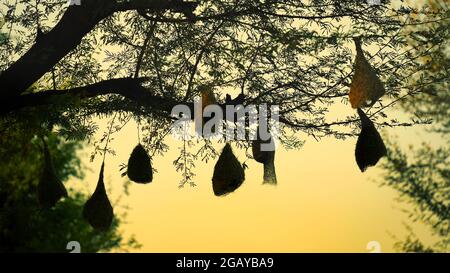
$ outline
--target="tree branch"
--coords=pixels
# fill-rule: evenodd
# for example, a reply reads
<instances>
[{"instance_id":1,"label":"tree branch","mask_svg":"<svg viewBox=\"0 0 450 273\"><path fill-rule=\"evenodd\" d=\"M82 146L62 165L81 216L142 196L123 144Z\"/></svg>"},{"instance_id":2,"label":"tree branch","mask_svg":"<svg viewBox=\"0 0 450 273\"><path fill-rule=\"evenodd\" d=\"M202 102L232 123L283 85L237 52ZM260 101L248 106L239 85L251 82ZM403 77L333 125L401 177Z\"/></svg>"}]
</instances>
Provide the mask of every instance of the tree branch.
<instances>
[{"instance_id":1,"label":"tree branch","mask_svg":"<svg viewBox=\"0 0 450 273\"><path fill-rule=\"evenodd\" d=\"M100 21L118 11L122 11L138 9L144 9L155 12L170 9L178 12L183 5L191 8L193 3L186 3L179 0L133 0L123 3L116 3L116 1L102 0L92 0L83 2L80 6L75 5L69 6L61 19L52 30L47 33L38 41L20 58L6 70L0 74L0 85L3 90L4 96L9 97L17 96L26 91L26 89L38 80L72 50L79 45L83 37L89 33Z\"/></svg>"},{"instance_id":2,"label":"tree branch","mask_svg":"<svg viewBox=\"0 0 450 273\"><path fill-rule=\"evenodd\" d=\"M147 89L141 86L141 83L148 79L144 78L120 78L102 81L94 84L70 89L60 90L44 90L34 93L22 95L12 98L4 103L0 110L0 114L3 114L26 107L32 107L44 105L50 105L55 104L60 100L69 102L110 94L118 94L131 100L146 106L152 106L169 113L171 110L178 102L174 100L154 95Z\"/></svg>"},{"instance_id":3,"label":"tree branch","mask_svg":"<svg viewBox=\"0 0 450 273\"><path fill-rule=\"evenodd\" d=\"M156 95L150 90L140 85L148 78L120 78L116 79L112 79L85 86L62 90L42 90L35 93L26 94L15 97L5 102L0 109L0 115L4 115L13 111L28 107L33 107L47 105L56 105L62 103L66 103L69 105L78 101L103 95L114 94L120 95L144 107L149 108L153 111L161 113L168 118L170 118L170 114L174 106L181 104L188 106L192 114L194 113L194 103L190 102L183 102L173 99ZM347 124L358 120L345 121L328 124L300 124L290 121L284 117L280 117L280 122L294 128L309 129L317 129L330 126ZM227 103L233 105L237 104L236 98ZM219 104L221 108L225 109L226 104Z\"/></svg>"},{"instance_id":4,"label":"tree branch","mask_svg":"<svg viewBox=\"0 0 450 273\"><path fill-rule=\"evenodd\" d=\"M0 108L0 115L4 115L13 111L28 107L33 107L47 105L55 105L67 103L69 105L81 100L109 94L116 94L121 96L140 106L144 107L152 113L169 118L174 106L181 104L188 106L192 115L194 112L194 103L181 101L171 98L156 95L149 89L142 86L141 84L149 79L147 78L120 78L116 79L112 79L85 86L62 90L44 90L34 93L21 95L3 103ZM280 115L279 121L291 128L303 130L328 130L333 126L343 126L358 122L359 118L351 118L339 121L318 123L300 123L296 121L289 120L286 116ZM234 105L242 103L242 101L238 102L239 96L234 99L225 103L219 105L223 110L228 105ZM122 105L124 111L128 111L127 105ZM369 116L372 117L379 113L376 111ZM383 126L390 125L385 122L379 125ZM408 126L408 124L399 124L396 126ZM352 136L351 132L344 135ZM247 102L251 101L250 97ZM190 118L194 118L193 114Z\"/></svg>"}]
</instances>

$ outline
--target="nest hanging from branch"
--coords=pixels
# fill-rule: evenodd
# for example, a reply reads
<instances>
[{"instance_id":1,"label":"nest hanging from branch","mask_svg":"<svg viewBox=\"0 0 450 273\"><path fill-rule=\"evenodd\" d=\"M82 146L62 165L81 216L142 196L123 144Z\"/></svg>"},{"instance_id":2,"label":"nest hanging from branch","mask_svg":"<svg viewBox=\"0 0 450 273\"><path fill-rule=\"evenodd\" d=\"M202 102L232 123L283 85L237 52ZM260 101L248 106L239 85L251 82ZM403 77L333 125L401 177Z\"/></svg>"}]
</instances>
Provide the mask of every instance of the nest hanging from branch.
<instances>
[{"instance_id":1,"label":"nest hanging from branch","mask_svg":"<svg viewBox=\"0 0 450 273\"><path fill-rule=\"evenodd\" d=\"M379 133L372 122L365 114L362 110L358 108L357 111L361 121L361 131L358 137L356 145L355 154L356 161L361 172L364 172L368 167L376 165L380 158L387 155L387 151L384 143Z\"/></svg>"},{"instance_id":2,"label":"nest hanging from branch","mask_svg":"<svg viewBox=\"0 0 450 273\"><path fill-rule=\"evenodd\" d=\"M265 144L270 143L270 139L269 141L263 141L259 138L257 139L252 141L252 154L255 160L258 162L263 164L269 161L272 153L273 154L276 152L272 151L262 151L261 148L261 144Z\"/></svg>"},{"instance_id":3,"label":"nest hanging from branch","mask_svg":"<svg viewBox=\"0 0 450 273\"><path fill-rule=\"evenodd\" d=\"M264 164L264 170L263 183L272 184L277 184L277 180L276 175L274 162L275 154L275 146L273 142L272 136L267 140L262 140L259 131L259 126L257 129L257 139L252 141L252 154L255 160L260 163ZM261 146L263 144L270 145L266 151L262 151Z\"/></svg>"},{"instance_id":4,"label":"nest hanging from branch","mask_svg":"<svg viewBox=\"0 0 450 273\"><path fill-rule=\"evenodd\" d=\"M45 140L43 140L44 164L42 174L39 181L37 189L39 204L44 208L50 208L54 206L62 197L68 197L67 191L63 184L57 176L56 174L51 156Z\"/></svg>"},{"instance_id":5,"label":"nest hanging from branch","mask_svg":"<svg viewBox=\"0 0 450 273\"><path fill-rule=\"evenodd\" d=\"M129 158L128 163L127 174L129 179L137 183L142 183L144 184L152 182L153 176L153 172L150 158L144 147L139 143L133 150Z\"/></svg>"},{"instance_id":6,"label":"nest hanging from branch","mask_svg":"<svg viewBox=\"0 0 450 273\"><path fill-rule=\"evenodd\" d=\"M203 115L204 111L207 106L217 104L217 100L213 91L211 87L207 85L204 85L199 88L201 93L201 111L197 112L196 111L196 116L195 118L202 121L201 126L203 127L210 120L214 117L214 113L211 117L203 117ZM216 132L217 129L216 129L214 125L212 128L212 133Z\"/></svg>"},{"instance_id":7,"label":"nest hanging from branch","mask_svg":"<svg viewBox=\"0 0 450 273\"><path fill-rule=\"evenodd\" d=\"M276 185L277 183L277 179L275 169L275 163L274 165L275 159L274 160L275 153L271 153L269 156L268 160L265 162L263 166L264 168L263 183L266 184L271 184Z\"/></svg>"},{"instance_id":8,"label":"nest hanging from branch","mask_svg":"<svg viewBox=\"0 0 450 273\"><path fill-rule=\"evenodd\" d=\"M360 39L355 38L356 56L354 66L354 73L350 87L349 98L352 108L359 108L373 105L377 100L385 94L384 86L373 68L370 64L365 57L361 47Z\"/></svg>"},{"instance_id":9,"label":"nest hanging from branch","mask_svg":"<svg viewBox=\"0 0 450 273\"><path fill-rule=\"evenodd\" d=\"M243 167L236 157L233 153L230 144L227 143L224 148L215 166L212 181L213 189L215 196L220 196L225 195L234 191L242 184L245 179L245 173Z\"/></svg>"},{"instance_id":10,"label":"nest hanging from branch","mask_svg":"<svg viewBox=\"0 0 450 273\"><path fill-rule=\"evenodd\" d=\"M85 204L83 210L83 216L89 223L93 228L99 231L104 231L108 230L111 225L114 216L113 209L109 200L105 189L104 180L104 163L102 163L98 182L96 188L94 192L90 198Z\"/></svg>"}]
</instances>

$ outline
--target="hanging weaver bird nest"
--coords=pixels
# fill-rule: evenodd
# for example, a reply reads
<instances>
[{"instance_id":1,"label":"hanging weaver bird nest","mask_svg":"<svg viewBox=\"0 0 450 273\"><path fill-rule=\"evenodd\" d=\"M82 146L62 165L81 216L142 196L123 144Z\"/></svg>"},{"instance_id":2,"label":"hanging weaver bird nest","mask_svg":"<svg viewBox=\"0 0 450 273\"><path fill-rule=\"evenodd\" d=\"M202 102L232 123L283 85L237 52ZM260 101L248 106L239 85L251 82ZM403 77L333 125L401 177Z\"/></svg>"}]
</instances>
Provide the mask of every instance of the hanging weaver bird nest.
<instances>
[{"instance_id":1,"label":"hanging weaver bird nest","mask_svg":"<svg viewBox=\"0 0 450 273\"><path fill-rule=\"evenodd\" d=\"M240 186L245 179L245 175L244 170L241 164L233 153L230 144L227 143L224 148L215 166L212 181L214 194L217 196L225 195L234 191Z\"/></svg>"},{"instance_id":2,"label":"hanging weaver bird nest","mask_svg":"<svg viewBox=\"0 0 450 273\"><path fill-rule=\"evenodd\" d=\"M99 178L96 189L90 198L85 204L83 210L83 216L89 223L93 228L99 231L104 231L108 230L111 225L114 216L112 207L107 195L104 184L104 180L103 176L104 170L104 163L102 163Z\"/></svg>"},{"instance_id":3,"label":"hanging weaver bird nest","mask_svg":"<svg viewBox=\"0 0 450 273\"><path fill-rule=\"evenodd\" d=\"M217 104L217 100L216 99L213 91L211 87L206 85L199 87L201 94L202 111L197 113L196 119L197 118L202 120L202 127L208 121L213 117L203 117L203 113L205 109L207 106Z\"/></svg>"},{"instance_id":4,"label":"hanging weaver bird nest","mask_svg":"<svg viewBox=\"0 0 450 273\"><path fill-rule=\"evenodd\" d=\"M262 140L260 136L259 130L259 126L257 129L257 135L256 139L252 141L252 154L255 160L260 163L264 163L268 162L270 158L272 158L275 152L275 148L274 144L272 140L272 136L270 134L270 137L266 140ZM267 144L271 146L266 149L270 151L262 151L261 148L261 144Z\"/></svg>"},{"instance_id":5,"label":"hanging weaver bird nest","mask_svg":"<svg viewBox=\"0 0 450 273\"><path fill-rule=\"evenodd\" d=\"M277 180L276 176L274 160L274 153L272 153L267 161L267 162L264 163L264 168L263 183L266 184L270 184L275 185L277 184Z\"/></svg>"},{"instance_id":6,"label":"hanging weaver bird nest","mask_svg":"<svg viewBox=\"0 0 450 273\"><path fill-rule=\"evenodd\" d=\"M352 108L358 108L373 105L378 99L384 95L385 91L383 84L377 75L375 71L365 57L361 47L360 40L355 38L356 51L356 55L354 67L354 73L350 87L349 98Z\"/></svg>"},{"instance_id":7,"label":"hanging weaver bird nest","mask_svg":"<svg viewBox=\"0 0 450 273\"><path fill-rule=\"evenodd\" d=\"M150 158L144 147L139 143L133 150L129 158L128 163L127 174L129 179L137 183L142 183L144 184L152 182L153 172Z\"/></svg>"},{"instance_id":8,"label":"hanging weaver bird nest","mask_svg":"<svg viewBox=\"0 0 450 273\"><path fill-rule=\"evenodd\" d=\"M275 147L273 141L272 136L267 140L262 140L260 136L259 129L258 127L257 132L257 139L252 141L252 154L255 160L260 163L264 164L264 174L263 178L264 183L271 184L276 184L277 182L274 162L275 154ZM262 151L261 144L266 144L270 145L266 149L270 151Z\"/></svg>"},{"instance_id":9,"label":"hanging weaver bird nest","mask_svg":"<svg viewBox=\"0 0 450 273\"><path fill-rule=\"evenodd\" d=\"M362 173L370 166L375 166L381 157L387 155L387 151L384 143L379 133L372 122L365 114L362 110L358 108L357 111L361 121L361 131L358 137L356 145L355 154L356 161Z\"/></svg>"},{"instance_id":10,"label":"hanging weaver bird nest","mask_svg":"<svg viewBox=\"0 0 450 273\"><path fill-rule=\"evenodd\" d=\"M43 148L44 155L44 165L41 177L37 187L38 195L38 199L41 206L45 208L50 208L54 206L62 197L68 197L67 191L63 184L57 176L54 167L53 162L47 145L44 140L44 150Z\"/></svg>"}]
</instances>

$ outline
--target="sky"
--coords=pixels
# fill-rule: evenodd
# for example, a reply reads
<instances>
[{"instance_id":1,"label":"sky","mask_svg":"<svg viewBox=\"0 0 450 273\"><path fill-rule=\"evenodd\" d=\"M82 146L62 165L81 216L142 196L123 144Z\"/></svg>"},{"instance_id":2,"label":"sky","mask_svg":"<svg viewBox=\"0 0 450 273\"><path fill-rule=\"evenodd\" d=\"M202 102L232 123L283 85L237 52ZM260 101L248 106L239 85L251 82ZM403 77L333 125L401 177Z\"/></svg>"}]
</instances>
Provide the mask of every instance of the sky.
<instances>
[{"instance_id":1,"label":"sky","mask_svg":"<svg viewBox=\"0 0 450 273\"><path fill-rule=\"evenodd\" d=\"M276 151L276 166L278 181L276 186L262 184L262 165L252 160L247 161L246 179L240 188L227 196L217 197L213 194L211 181L215 160L206 163L198 162L195 181L198 186L178 188L181 175L175 171L171 161L176 159L181 142L168 135L167 142L171 148L164 156L153 158L153 165L157 170L152 183L144 185L132 183L129 189L129 195L122 197L120 204L128 206L126 222L121 228L126 238L133 233L142 247L136 251L145 252L369 252L366 245L371 241L379 241L382 252L394 252L393 244L408 235L404 223L408 222L405 213L400 210L405 207L396 201L397 193L389 187L379 187L383 171L378 167L374 167L361 174L353 157L356 138L350 138L345 141L327 138L318 142L311 138L301 138L307 141L301 149L287 151L279 146ZM120 176L119 165L126 162L138 140L136 125L131 121L115 136L111 146L117 154L106 156L105 179L113 203L123 192L123 186L127 178ZM88 162L92 147L87 146L80 154L84 163L92 171L87 171L85 179L71 182L91 192L95 189L101 162L100 156L93 162ZM414 128L394 128L382 131L384 135L396 135L402 146L419 144L427 135L423 133L425 126L418 126ZM415 223L414 229L425 242L431 242L427 228ZM240 162L245 160L245 154L232 146ZM114 210L120 213L124 209L117 205ZM216 144L220 150L223 144Z\"/></svg>"}]
</instances>

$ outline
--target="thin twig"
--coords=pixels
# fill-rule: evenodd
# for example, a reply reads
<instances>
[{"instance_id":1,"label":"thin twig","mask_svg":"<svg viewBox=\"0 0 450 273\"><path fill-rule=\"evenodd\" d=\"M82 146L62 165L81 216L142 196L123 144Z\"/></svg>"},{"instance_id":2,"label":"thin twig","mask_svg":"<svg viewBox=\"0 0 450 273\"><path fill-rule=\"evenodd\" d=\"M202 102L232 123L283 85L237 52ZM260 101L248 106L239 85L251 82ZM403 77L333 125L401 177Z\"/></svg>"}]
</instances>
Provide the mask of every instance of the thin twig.
<instances>
[{"instance_id":1,"label":"thin twig","mask_svg":"<svg viewBox=\"0 0 450 273\"><path fill-rule=\"evenodd\" d=\"M103 156L102 164L104 163L106 155L107 147L109 143L110 137L112 130L113 124L118 112L116 112L113 117L113 118L109 127L108 134L105 145L103 153L104 153Z\"/></svg>"}]
</instances>

